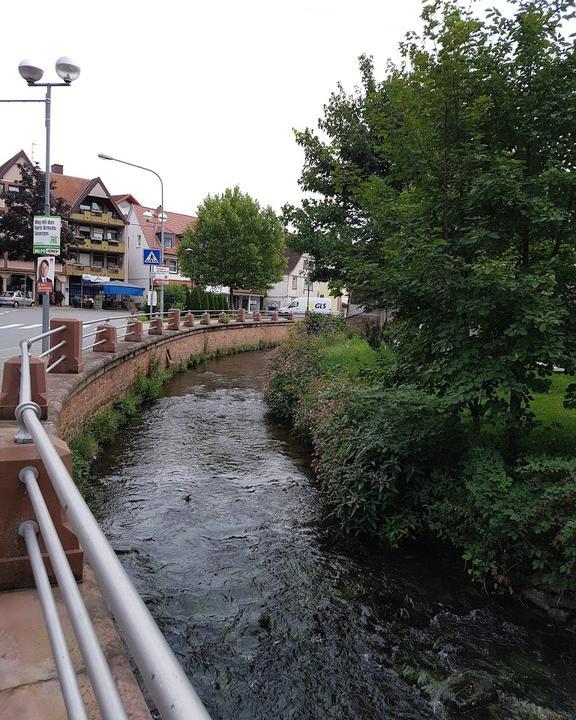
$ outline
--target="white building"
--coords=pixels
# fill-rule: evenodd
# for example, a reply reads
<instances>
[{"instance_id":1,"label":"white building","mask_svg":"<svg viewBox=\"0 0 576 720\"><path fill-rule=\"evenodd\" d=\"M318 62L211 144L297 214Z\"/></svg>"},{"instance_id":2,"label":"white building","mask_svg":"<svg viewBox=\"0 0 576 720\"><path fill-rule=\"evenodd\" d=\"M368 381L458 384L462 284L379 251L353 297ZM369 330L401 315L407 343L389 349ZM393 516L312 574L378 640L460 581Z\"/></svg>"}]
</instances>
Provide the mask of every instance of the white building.
<instances>
[{"instance_id":1,"label":"white building","mask_svg":"<svg viewBox=\"0 0 576 720\"><path fill-rule=\"evenodd\" d=\"M121 210L128 224L125 231L126 243L126 258L128 282L148 290L153 288L153 266L144 264L145 251L152 249L159 250L161 237L160 208L148 208L142 205L131 195L118 195L113 198ZM195 223L197 217L165 210L164 233L164 265L169 268L169 283L192 286L190 278L179 273L177 258L177 249L185 230Z\"/></svg>"},{"instance_id":2,"label":"white building","mask_svg":"<svg viewBox=\"0 0 576 720\"><path fill-rule=\"evenodd\" d=\"M287 305L292 299L306 296L309 291L310 297L331 297L327 282L308 282L307 277L310 261L307 255L287 251L286 255L288 263L283 278L266 292L263 302L264 310L270 309L271 304L277 308ZM338 312L342 311L342 298L332 298L333 310Z\"/></svg>"}]
</instances>

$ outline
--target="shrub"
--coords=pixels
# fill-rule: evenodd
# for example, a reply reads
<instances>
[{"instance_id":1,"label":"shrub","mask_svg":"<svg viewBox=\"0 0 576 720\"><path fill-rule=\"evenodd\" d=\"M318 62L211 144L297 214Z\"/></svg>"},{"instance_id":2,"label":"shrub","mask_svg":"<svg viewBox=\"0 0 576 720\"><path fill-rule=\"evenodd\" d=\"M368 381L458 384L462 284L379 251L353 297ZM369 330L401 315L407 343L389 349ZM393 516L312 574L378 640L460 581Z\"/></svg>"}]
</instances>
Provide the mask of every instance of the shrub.
<instances>
[{"instance_id":1,"label":"shrub","mask_svg":"<svg viewBox=\"0 0 576 720\"><path fill-rule=\"evenodd\" d=\"M346 533L367 533L395 546L422 527L422 493L432 467L449 460L448 446L449 432L442 402L413 386L408 385L391 388L380 385L362 387L334 384L318 398L319 409L312 418L312 439L314 450L314 468L327 493L333 516Z\"/></svg>"},{"instance_id":2,"label":"shrub","mask_svg":"<svg viewBox=\"0 0 576 720\"><path fill-rule=\"evenodd\" d=\"M509 469L499 451L489 448L474 448L465 455L455 472L438 475L429 500L428 525L439 537L447 539L462 550L472 576L478 579L489 573L496 583L512 588L514 584L536 574L545 583L559 590L576 590L576 460L545 456L528 456Z\"/></svg>"}]
</instances>

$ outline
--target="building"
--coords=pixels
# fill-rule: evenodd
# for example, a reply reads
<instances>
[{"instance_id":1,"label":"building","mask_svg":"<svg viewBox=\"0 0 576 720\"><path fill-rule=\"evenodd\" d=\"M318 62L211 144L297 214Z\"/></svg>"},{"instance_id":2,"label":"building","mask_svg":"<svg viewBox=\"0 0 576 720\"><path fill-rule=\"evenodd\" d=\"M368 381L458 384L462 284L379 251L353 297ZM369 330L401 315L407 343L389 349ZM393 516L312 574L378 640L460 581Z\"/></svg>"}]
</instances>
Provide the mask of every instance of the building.
<instances>
[{"instance_id":1,"label":"building","mask_svg":"<svg viewBox=\"0 0 576 720\"><path fill-rule=\"evenodd\" d=\"M331 297L327 282L309 282L307 278L310 262L309 257L303 254L287 251L285 254L287 258L287 267L282 279L266 292L263 302L263 306L265 310L272 308L278 308L289 304L292 299L305 296L309 293L310 297ZM333 298L333 310L338 312L342 311L342 297Z\"/></svg>"},{"instance_id":2,"label":"building","mask_svg":"<svg viewBox=\"0 0 576 720\"><path fill-rule=\"evenodd\" d=\"M28 261L19 259L8 259L6 252L0 259L0 291L13 290L19 290L31 294L36 300L35 277L35 264L33 260ZM23 164L32 167L32 163L25 152L22 150L0 166L0 185L4 191L18 193L21 189L21 174L18 165ZM66 283L63 266L58 263L55 269L55 279L57 288L63 287ZM6 208L4 201L0 199L0 213L4 212Z\"/></svg>"},{"instance_id":3,"label":"building","mask_svg":"<svg viewBox=\"0 0 576 720\"><path fill-rule=\"evenodd\" d=\"M126 237L127 278L129 283L140 286L146 290L152 289L154 281L153 266L145 264L146 251L152 249L159 250L161 246L161 229L160 216L161 208L150 208L143 206L131 195L114 195L115 201L122 212L127 224ZM196 222L196 217L166 210L164 222L164 264L169 270L169 283L192 285L192 279L180 273L177 258L177 249L185 230Z\"/></svg>"},{"instance_id":4,"label":"building","mask_svg":"<svg viewBox=\"0 0 576 720\"><path fill-rule=\"evenodd\" d=\"M60 290L64 296L64 304L70 304L73 298L96 295L102 284L112 280L122 282L126 281L125 246L125 228L127 223L120 209L107 190L101 178L87 179L64 175L63 165L53 164L51 170L52 195L63 200L71 207L66 219L75 236L69 246L70 256L64 267L57 265L54 291ZM34 280L34 263L4 258L4 267L0 268L4 289L10 289L25 276L26 285ZM0 168L0 180L9 191L17 192L21 181L18 164L33 165L24 152L20 151Z\"/></svg>"}]
</instances>

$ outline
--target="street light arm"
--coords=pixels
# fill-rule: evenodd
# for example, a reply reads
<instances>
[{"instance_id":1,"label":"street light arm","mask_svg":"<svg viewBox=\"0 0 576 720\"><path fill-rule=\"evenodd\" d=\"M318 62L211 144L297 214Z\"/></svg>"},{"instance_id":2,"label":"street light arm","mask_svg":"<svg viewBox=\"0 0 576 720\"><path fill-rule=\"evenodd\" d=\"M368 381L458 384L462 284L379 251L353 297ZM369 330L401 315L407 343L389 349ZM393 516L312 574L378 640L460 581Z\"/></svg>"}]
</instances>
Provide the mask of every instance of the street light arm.
<instances>
[{"instance_id":1,"label":"street light arm","mask_svg":"<svg viewBox=\"0 0 576 720\"><path fill-rule=\"evenodd\" d=\"M105 160L109 160L147 171L153 174L157 177L160 182L161 186L162 206L162 212L164 212L163 193L163 182L161 177L157 172L150 168L116 158L103 153L99 153L98 157Z\"/></svg>"}]
</instances>

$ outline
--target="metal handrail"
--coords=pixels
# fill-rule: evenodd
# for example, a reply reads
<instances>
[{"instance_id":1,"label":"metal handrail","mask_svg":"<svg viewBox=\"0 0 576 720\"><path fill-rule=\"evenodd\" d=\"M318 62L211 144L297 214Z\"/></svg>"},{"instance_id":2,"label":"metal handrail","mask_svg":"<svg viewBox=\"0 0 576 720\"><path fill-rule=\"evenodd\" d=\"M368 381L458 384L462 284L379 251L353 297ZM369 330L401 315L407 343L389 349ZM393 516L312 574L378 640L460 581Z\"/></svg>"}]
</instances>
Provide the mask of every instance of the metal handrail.
<instances>
[{"instance_id":1,"label":"metal handrail","mask_svg":"<svg viewBox=\"0 0 576 720\"><path fill-rule=\"evenodd\" d=\"M56 577L94 692L104 720L128 720L109 667L69 564L48 509L37 482L38 471L34 468L25 466L20 473L20 478L26 488Z\"/></svg>"},{"instance_id":2,"label":"metal handrail","mask_svg":"<svg viewBox=\"0 0 576 720\"><path fill-rule=\"evenodd\" d=\"M63 326L31 339L21 341L20 395L16 415L19 427L15 442L33 442L63 509L94 571L106 600L152 699L165 720L211 720L207 712L176 658L81 495L40 420L40 408L32 399L30 364L30 348L33 343L63 330ZM87 612L79 606L79 592L36 480L36 469L23 468L21 475L29 496L80 647L93 688L104 720L125 720L126 714L123 708L100 647L95 648L86 620ZM57 666L64 694L71 696L71 708L78 706L68 664L62 659L61 632L53 628L49 632L54 654L58 655ZM32 561L37 543L34 528L21 526ZM45 619L52 625L54 610L46 600ZM69 717L83 720L87 716L80 709L69 712ZM45 595L46 581L39 576L38 592ZM63 354L47 371L55 367L66 358ZM50 348L51 354L60 347L60 343ZM93 347L107 340L95 342Z\"/></svg>"},{"instance_id":3,"label":"metal handrail","mask_svg":"<svg viewBox=\"0 0 576 720\"><path fill-rule=\"evenodd\" d=\"M37 538L38 526L36 522L29 520L20 525L19 534L24 538L49 637L53 652L68 717L78 720L88 720L84 705L79 688L76 674L73 667L65 637L51 589L47 572L43 562Z\"/></svg>"},{"instance_id":4,"label":"metal handrail","mask_svg":"<svg viewBox=\"0 0 576 720\"><path fill-rule=\"evenodd\" d=\"M99 334L106 332L106 329L103 328L96 331L82 335L83 339L86 338L98 335Z\"/></svg>"},{"instance_id":5,"label":"metal handrail","mask_svg":"<svg viewBox=\"0 0 576 720\"><path fill-rule=\"evenodd\" d=\"M60 348L65 346L67 344L67 340L62 340L61 342L51 347L47 350L41 353L36 357L41 358L42 358L53 353Z\"/></svg>"},{"instance_id":6,"label":"metal handrail","mask_svg":"<svg viewBox=\"0 0 576 720\"><path fill-rule=\"evenodd\" d=\"M62 355L59 359L46 368L46 372L48 373L66 359L66 355Z\"/></svg>"},{"instance_id":7,"label":"metal handrail","mask_svg":"<svg viewBox=\"0 0 576 720\"><path fill-rule=\"evenodd\" d=\"M129 649L141 673L143 681L163 718L171 720L206 720L210 717L157 626L74 483L69 473L54 447L35 412L28 407L22 410L22 418L34 442L65 513L84 550Z\"/></svg>"}]
</instances>

